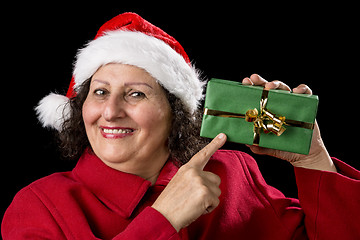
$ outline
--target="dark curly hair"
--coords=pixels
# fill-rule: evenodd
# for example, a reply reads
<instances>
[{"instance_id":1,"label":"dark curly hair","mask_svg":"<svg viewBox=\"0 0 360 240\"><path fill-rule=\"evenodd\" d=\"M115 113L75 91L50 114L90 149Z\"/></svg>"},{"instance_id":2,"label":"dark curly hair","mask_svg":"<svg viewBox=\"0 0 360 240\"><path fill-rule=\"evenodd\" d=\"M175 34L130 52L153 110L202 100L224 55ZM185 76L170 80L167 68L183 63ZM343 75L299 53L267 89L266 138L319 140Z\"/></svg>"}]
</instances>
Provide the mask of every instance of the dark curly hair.
<instances>
[{"instance_id":1,"label":"dark curly hair","mask_svg":"<svg viewBox=\"0 0 360 240\"><path fill-rule=\"evenodd\" d=\"M179 98L164 89L171 108L173 117L172 124L172 129L168 141L168 145L171 156L178 165L181 166L190 160L192 156L204 147L210 140L200 137L200 129L202 116L202 112L198 110L193 114L191 114L187 111L185 106ZM76 97L71 98L68 103L70 106L70 117L65 120L58 134L60 148L65 158L78 159L87 147L91 147L87 137L83 120L82 111L83 104L87 97L90 87L91 79L87 79L82 85L78 87Z\"/></svg>"}]
</instances>

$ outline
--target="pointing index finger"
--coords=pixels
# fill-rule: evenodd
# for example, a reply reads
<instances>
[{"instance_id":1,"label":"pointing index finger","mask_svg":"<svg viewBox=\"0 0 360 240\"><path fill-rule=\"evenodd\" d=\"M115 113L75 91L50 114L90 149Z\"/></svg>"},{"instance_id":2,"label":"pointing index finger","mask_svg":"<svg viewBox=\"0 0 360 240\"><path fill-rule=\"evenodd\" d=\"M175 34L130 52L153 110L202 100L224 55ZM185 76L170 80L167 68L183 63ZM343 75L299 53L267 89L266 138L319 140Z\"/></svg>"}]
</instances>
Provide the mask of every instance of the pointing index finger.
<instances>
[{"instance_id":1,"label":"pointing index finger","mask_svg":"<svg viewBox=\"0 0 360 240\"><path fill-rule=\"evenodd\" d=\"M191 159L187 164L191 165L198 168L202 170L206 165L208 162L210 158L219 148L223 146L226 141L226 135L223 133L221 133L218 135L207 145L191 158Z\"/></svg>"}]
</instances>

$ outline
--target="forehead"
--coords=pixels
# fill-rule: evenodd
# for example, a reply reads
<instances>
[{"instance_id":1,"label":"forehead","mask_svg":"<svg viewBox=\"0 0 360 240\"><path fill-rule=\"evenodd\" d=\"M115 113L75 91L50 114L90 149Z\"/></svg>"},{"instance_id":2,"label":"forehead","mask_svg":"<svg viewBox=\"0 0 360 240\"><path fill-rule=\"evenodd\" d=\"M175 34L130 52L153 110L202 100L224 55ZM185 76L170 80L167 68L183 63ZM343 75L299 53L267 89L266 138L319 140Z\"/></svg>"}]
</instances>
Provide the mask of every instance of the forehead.
<instances>
[{"instance_id":1,"label":"forehead","mask_svg":"<svg viewBox=\"0 0 360 240\"><path fill-rule=\"evenodd\" d=\"M148 73L144 70L135 66L128 65L124 64L115 63L111 63L103 66L94 74L92 78L92 82L95 81L103 84L110 85L117 85L126 86L132 84L147 86L151 88L157 88L159 85L155 79Z\"/></svg>"}]
</instances>

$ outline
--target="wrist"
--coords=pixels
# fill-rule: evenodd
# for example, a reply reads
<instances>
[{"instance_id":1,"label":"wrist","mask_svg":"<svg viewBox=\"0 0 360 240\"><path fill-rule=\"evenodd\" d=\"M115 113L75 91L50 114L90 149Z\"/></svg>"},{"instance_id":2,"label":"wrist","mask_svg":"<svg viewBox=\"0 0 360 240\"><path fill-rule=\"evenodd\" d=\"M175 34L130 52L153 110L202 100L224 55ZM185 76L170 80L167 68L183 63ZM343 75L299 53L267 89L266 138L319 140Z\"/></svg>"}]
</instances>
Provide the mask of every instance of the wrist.
<instances>
[{"instance_id":1,"label":"wrist","mask_svg":"<svg viewBox=\"0 0 360 240\"><path fill-rule=\"evenodd\" d=\"M181 228L178 223L171 218L171 214L167 214L166 211L162 210L161 208L156 205L156 201L151 207L157 211L164 216L177 232L179 232L180 231L182 227Z\"/></svg>"},{"instance_id":2,"label":"wrist","mask_svg":"<svg viewBox=\"0 0 360 240\"><path fill-rule=\"evenodd\" d=\"M337 172L336 168L332 160L325 147L320 149L321 150L315 154L312 154L305 157L297 161L290 163L295 167L299 167L303 168L316 170L333 172Z\"/></svg>"}]
</instances>

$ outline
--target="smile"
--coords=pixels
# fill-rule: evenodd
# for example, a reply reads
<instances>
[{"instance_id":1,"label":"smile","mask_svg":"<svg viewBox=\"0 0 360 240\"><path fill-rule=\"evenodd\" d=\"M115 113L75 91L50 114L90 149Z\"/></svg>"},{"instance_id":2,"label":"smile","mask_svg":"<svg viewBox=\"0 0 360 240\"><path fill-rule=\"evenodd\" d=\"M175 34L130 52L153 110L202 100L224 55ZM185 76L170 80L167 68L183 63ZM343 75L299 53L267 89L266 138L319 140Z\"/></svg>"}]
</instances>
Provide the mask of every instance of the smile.
<instances>
[{"instance_id":1,"label":"smile","mask_svg":"<svg viewBox=\"0 0 360 240\"><path fill-rule=\"evenodd\" d=\"M133 130L129 129L103 129L104 133L114 134L127 133L133 132Z\"/></svg>"},{"instance_id":2,"label":"smile","mask_svg":"<svg viewBox=\"0 0 360 240\"><path fill-rule=\"evenodd\" d=\"M114 139L118 138L122 138L133 135L135 129L130 128L116 127L107 127L101 126L100 129L103 136L103 137L108 138Z\"/></svg>"}]
</instances>

